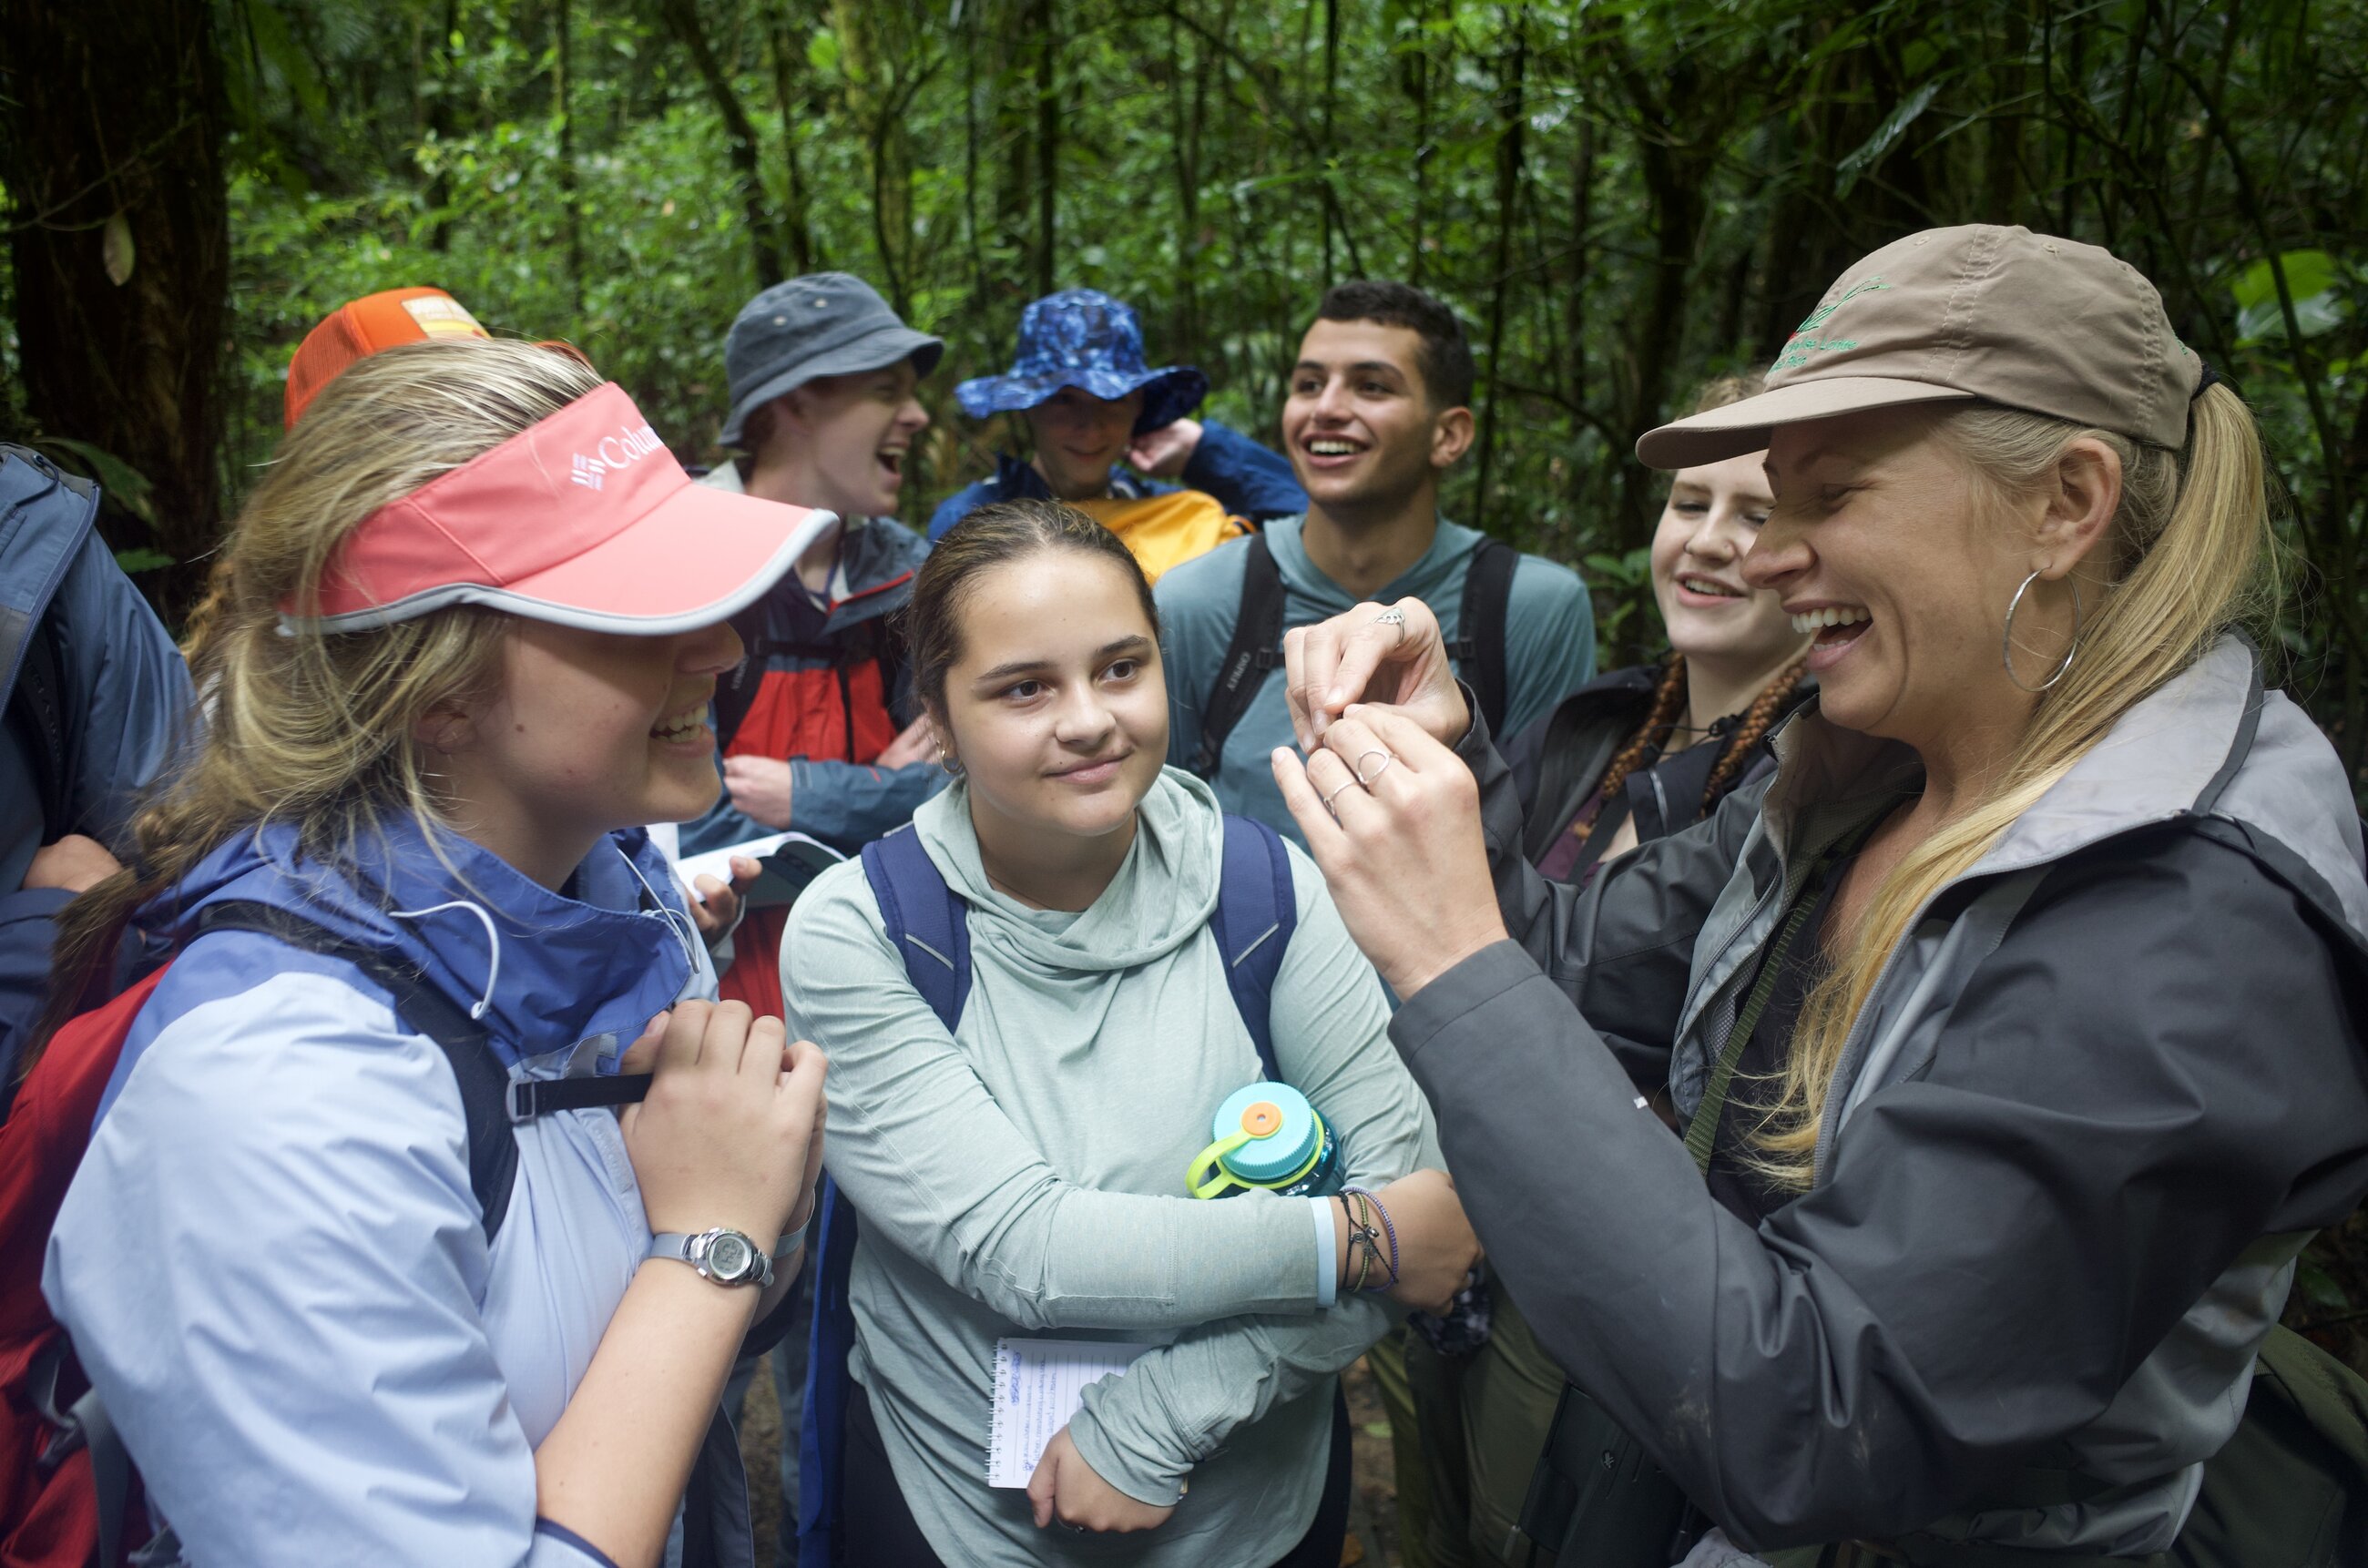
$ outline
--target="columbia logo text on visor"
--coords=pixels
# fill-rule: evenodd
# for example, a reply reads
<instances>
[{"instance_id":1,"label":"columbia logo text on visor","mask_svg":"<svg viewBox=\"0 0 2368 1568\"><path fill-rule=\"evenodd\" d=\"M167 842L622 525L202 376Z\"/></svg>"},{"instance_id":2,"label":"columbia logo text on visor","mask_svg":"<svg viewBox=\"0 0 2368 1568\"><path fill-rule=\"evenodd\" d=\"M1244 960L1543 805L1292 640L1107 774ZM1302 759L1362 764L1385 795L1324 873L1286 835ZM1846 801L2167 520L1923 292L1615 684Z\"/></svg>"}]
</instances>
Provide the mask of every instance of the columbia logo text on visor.
<instances>
[{"instance_id":1,"label":"columbia logo text on visor","mask_svg":"<svg viewBox=\"0 0 2368 1568\"><path fill-rule=\"evenodd\" d=\"M598 491L602 489L607 472L622 469L662 449L664 444L646 423L637 429L628 428L598 443L592 454L575 453L572 460L572 482Z\"/></svg>"}]
</instances>

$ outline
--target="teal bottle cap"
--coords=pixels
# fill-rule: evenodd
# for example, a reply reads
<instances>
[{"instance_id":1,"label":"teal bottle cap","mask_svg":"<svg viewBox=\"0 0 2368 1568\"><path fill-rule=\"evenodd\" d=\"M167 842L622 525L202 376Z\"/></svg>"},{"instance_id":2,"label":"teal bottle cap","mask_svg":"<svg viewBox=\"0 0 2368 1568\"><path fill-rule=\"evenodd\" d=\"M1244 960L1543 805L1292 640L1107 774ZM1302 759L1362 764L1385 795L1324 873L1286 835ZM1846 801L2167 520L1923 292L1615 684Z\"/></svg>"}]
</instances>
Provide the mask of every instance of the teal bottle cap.
<instances>
[{"instance_id":1,"label":"teal bottle cap","mask_svg":"<svg viewBox=\"0 0 2368 1568\"><path fill-rule=\"evenodd\" d=\"M1321 1143L1321 1124L1309 1100L1292 1086L1269 1080L1247 1085L1224 1101L1211 1123L1212 1139L1222 1141L1247 1134L1248 1140L1222 1155L1222 1165L1246 1183L1258 1184L1280 1181L1295 1175L1314 1158Z\"/></svg>"}]
</instances>

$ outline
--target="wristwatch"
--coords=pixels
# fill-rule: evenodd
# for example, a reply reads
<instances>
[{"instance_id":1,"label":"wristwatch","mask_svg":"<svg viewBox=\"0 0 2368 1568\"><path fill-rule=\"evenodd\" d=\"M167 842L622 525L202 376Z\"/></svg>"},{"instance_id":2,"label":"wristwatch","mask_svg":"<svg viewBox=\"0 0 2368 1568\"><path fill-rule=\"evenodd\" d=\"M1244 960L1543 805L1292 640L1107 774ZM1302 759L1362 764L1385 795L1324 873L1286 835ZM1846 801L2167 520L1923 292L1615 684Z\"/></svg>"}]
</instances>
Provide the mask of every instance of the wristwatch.
<instances>
[{"instance_id":1,"label":"wristwatch","mask_svg":"<svg viewBox=\"0 0 2368 1568\"><path fill-rule=\"evenodd\" d=\"M751 1238L735 1230L718 1227L696 1233L665 1233L654 1234L646 1257L685 1261L705 1278L723 1286L753 1285L760 1289L768 1287L775 1281L771 1260L757 1248Z\"/></svg>"}]
</instances>

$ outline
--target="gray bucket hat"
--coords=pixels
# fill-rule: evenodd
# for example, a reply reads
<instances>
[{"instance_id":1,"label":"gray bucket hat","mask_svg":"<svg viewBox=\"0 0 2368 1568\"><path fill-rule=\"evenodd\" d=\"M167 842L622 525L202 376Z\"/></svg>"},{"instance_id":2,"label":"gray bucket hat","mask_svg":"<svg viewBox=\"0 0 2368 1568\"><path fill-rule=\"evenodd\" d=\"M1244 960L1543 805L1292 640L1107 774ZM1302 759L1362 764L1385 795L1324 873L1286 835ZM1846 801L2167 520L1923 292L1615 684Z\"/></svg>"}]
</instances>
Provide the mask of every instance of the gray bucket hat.
<instances>
[{"instance_id":1,"label":"gray bucket hat","mask_svg":"<svg viewBox=\"0 0 2368 1568\"><path fill-rule=\"evenodd\" d=\"M918 375L929 375L943 354L943 340L907 327L873 288L848 273L827 272L793 278L763 290L736 314L727 335L724 352L732 409L718 440L724 446L739 446L746 420L752 410L817 378L880 369L910 358Z\"/></svg>"},{"instance_id":2,"label":"gray bucket hat","mask_svg":"<svg viewBox=\"0 0 2368 1568\"><path fill-rule=\"evenodd\" d=\"M2085 424L2175 451L2186 443L2190 401L2199 389L2204 367L2174 334L2156 289L2135 268L2099 247L2013 227L1972 225L1916 233L1851 266L1785 343L1758 395L1657 427L1638 439L1636 456L1649 467L1672 470L1760 450L1776 426L1896 405L1978 400Z\"/></svg>"}]
</instances>

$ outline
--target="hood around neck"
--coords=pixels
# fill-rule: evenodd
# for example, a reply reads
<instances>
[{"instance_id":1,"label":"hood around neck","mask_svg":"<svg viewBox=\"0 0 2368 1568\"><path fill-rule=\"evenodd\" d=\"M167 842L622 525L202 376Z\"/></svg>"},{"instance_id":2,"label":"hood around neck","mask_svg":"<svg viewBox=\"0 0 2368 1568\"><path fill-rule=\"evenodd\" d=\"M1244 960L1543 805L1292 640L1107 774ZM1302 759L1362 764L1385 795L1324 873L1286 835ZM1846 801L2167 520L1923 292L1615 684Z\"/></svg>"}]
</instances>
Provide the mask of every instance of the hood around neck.
<instances>
[{"instance_id":1,"label":"hood around neck","mask_svg":"<svg viewBox=\"0 0 2368 1568\"><path fill-rule=\"evenodd\" d=\"M656 1013L673 1005L692 974L695 929L671 892L672 871L639 828L612 834L597 845L571 880L567 897L541 886L494 854L453 833L439 832L433 846L421 824L404 816L364 836L349 867L334 867L301 855L294 826L277 823L240 835L216 849L175 887L146 904L134 918L139 929L178 944L193 936L206 906L233 900L262 903L304 917L347 941L418 968L439 991L462 1007L477 1008L506 1063L570 1047L604 1033L630 1044Z\"/></svg>"},{"instance_id":2,"label":"hood around neck","mask_svg":"<svg viewBox=\"0 0 2368 1568\"><path fill-rule=\"evenodd\" d=\"M1088 908L1081 912L1036 910L992 888L984 870L970 812L968 782L960 779L917 809L914 828L949 886L972 907L972 940L994 946L1019 966L1053 979L1063 974L1096 974L1133 968L1167 954L1197 936L1209 921L1217 901L1223 835L1222 814L1212 789L1200 778L1173 767L1166 767L1138 808L1135 839L1111 882Z\"/></svg>"}]
</instances>

